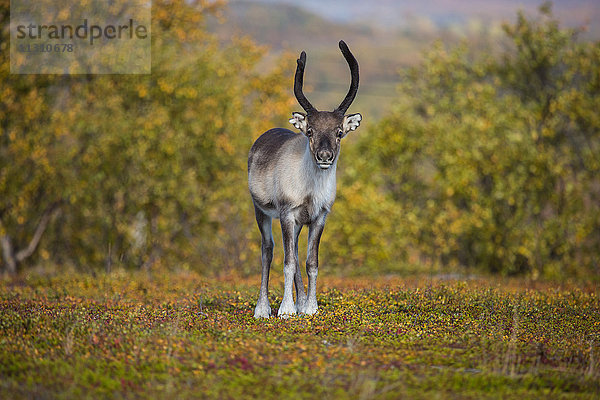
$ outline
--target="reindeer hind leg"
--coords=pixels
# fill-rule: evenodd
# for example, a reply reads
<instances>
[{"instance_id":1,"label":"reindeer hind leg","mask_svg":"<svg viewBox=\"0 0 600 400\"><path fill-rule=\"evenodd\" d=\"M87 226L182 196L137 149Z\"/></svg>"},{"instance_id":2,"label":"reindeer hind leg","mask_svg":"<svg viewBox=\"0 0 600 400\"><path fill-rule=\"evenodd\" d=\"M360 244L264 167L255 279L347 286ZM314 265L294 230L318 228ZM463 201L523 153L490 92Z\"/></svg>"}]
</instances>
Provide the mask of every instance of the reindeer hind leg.
<instances>
[{"instance_id":1,"label":"reindeer hind leg","mask_svg":"<svg viewBox=\"0 0 600 400\"><path fill-rule=\"evenodd\" d=\"M306 301L306 294L304 290L304 286L302 278L302 274L300 269L298 253L298 248L299 236L302 229L302 225L298 225L296 229L298 231L295 235L295 247L296 265L296 269L294 277L294 283L296 295L296 302L295 304L297 313L303 308Z\"/></svg>"}]
</instances>

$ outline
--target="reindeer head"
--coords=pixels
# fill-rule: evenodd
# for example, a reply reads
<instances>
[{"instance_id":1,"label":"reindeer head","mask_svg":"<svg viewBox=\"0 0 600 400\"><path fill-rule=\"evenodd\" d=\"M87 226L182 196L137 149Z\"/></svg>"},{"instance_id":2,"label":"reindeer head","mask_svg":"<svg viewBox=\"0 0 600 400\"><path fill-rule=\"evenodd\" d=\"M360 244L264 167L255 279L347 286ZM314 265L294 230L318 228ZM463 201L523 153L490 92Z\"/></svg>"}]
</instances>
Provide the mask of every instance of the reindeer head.
<instances>
[{"instance_id":1,"label":"reindeer head","mask_svg":"<svg viewBox=\"0 0 600 400\"><path fill-rule=\"evenodd\" d=\"M355 58L344 41L339 41L339 47L349 66L351 73L351 82L349 90L346 96L339 106L333 111L319 111L312 106L302 92L304 70L306 62L306 54L303 50L297 62L297 67L295 75L294 92L299 103L307 113L296 112L292 113L293 117L288 121L308 137L310 150L318 167L322 169L327 169L334 163L339 152L341 139L349 132L359 127L362 117L359 113L344 115L353 101L358 90L359 78L359 67Z\"/></svg>"}]
</instances>

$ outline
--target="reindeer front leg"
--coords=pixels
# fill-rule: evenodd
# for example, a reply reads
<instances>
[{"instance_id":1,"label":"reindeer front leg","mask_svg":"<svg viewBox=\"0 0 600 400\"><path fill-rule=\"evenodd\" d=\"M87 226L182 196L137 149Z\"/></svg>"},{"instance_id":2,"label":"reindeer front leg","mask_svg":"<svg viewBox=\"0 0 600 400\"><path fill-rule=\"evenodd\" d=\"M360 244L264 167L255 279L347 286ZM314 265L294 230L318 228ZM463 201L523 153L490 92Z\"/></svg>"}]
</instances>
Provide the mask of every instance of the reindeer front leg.
<instances>
[{"instance_id":1,"label":"reindeer front leg","mask_svg":"<svg viewBox=\"0 0 600 400\"><path fill-rule=\"evenodd\" d=\"M316 296L316 286L318 271L318 253L321 236L324 229L327 214L323 213L314 221L309 225L308 248L308 252L306 264L306 268L308 277L307 300L300 312L304 314L312 315L316 313L318 309L318 306Z\"/></svg>"},{"instance_id":2,"label":"reindeer front leg","mask_svg":"<svg viewBox=\"0 0 600 400\"><path fill-rule=\"evenodd\" d=\"M274 245L272 235L272 218L264 213L255 205L255 212L256 218L261 234L261 269L262 273L260 290L256 308L255 309L254 318L268 318L271 314L271 310L268 298L268 288L270 267L273 256L273 247Z\"/></svg>"},{"instance_id":3,"label":"reindeer front leg","mask_svg":"<svg viewBox=\"0 0 600 400\"><path fill-rule=\"evenodd\" d=\"M284 266L283 270L284 274L284 293L282 302L278 312L278 317L286 318L290 315L296 315L296 308L294 304L293 293L293 288L298 262L296 250L296 233L298 228L294 218L290 215L280 216L284 250Z\"/></svg>"}]
</instances>

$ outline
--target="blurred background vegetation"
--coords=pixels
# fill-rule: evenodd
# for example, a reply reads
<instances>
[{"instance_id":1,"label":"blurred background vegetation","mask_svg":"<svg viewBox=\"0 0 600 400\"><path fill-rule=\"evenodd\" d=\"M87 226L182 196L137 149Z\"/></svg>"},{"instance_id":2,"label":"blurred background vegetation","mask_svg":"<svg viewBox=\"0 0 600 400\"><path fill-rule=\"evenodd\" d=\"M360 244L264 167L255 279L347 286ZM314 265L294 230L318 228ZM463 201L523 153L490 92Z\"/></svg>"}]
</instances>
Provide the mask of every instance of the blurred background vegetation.
<instances>
[{"instance_id":1,"label":"blurred background vegetation","mask_svg":"<svg viewBox=\"0 0 600 400\"><path fill-rule=\"evenodd\" d=\"M414 17L405 27L329 19L291 5L244 2L154 0L152 7L152 73L148 75L10 75L9 70L9 0L0 0L0 248L3 271L9 274L34 268L49 270L68 268L92 272L117 268L185 268L216 275L258 273L260 241L247 188L246 155L254 139L271 126L286 126L289 113L299 109L291 90L297 52L308 50L307 93L319 109L334 108L346 92L350 74L335 44L345 38L361 64L361 90L351 110L364 115L366 123L345 141L338 174L338 197L326 227L321 248L321 269L347 275L419 271L494 273L551 279L599 279L600 271L600 46L595 25L588 30L559 22L548 2L534 13L510 9L510 22L461 20L438 24ZM280 269L283 251L278 247L272 268ZM280 244L279 227L273 229Z\"/></svg>"}]
</instances>

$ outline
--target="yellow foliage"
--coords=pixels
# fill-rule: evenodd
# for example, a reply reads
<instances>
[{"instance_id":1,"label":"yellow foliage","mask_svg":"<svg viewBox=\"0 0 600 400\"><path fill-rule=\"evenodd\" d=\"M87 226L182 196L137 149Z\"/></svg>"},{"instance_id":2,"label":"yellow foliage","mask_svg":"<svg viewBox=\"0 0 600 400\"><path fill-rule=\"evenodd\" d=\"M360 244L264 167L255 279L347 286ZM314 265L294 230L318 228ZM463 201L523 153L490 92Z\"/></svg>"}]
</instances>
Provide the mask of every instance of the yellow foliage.
<instances>
[{"instance_id":1,"label":"yellow foliage","mask_svg":"<svg viewBox=\"0 0 600 400\"><path fill-rule=\"evenodd\" d=\"M38 222L49 204L61 204L60 214L54 214L36 253L27 263L40 259L70 261L85 268L109 267L114 263L141 267L159 263L175 265L180 262L205 270L248 269L259 250L255 242L255 228L246 187L245 159L251 139L262 129L284 119L283 112L289 102L290 59L285 68L278 66L274 73L258 75L255 67L265 51L246 38L223 46L204 30L205 13L215 13L224 2L175 0L152 2L152 74L139 76L8 76L6 52L0 53L0 114L8 134L0 138L0 209L1 221L17 251L29 243ZM8 18L8 2L0 2L0 16ZM2 31L0 43L4 44L8 31Z\"/></svg>"}]
</instances>

